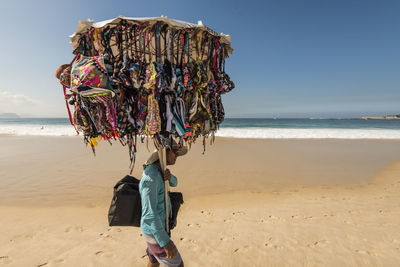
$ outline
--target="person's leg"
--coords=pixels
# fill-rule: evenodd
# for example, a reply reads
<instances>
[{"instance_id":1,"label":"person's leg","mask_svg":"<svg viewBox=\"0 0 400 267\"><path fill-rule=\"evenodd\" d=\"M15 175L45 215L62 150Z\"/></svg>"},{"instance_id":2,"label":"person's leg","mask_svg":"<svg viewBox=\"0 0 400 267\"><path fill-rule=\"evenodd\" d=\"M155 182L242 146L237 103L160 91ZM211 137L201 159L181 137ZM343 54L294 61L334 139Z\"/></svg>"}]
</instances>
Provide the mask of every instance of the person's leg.
<instances>
[{"instance_id":1,"label":"person's leg","mask_svg":"<svg viewBox=\"0 0 400 267\"><path fill-rule=\"evenodd\" d=\"M170 267L184 267L183 261L179 252L178 250L176 257L175 255L175 257L171 259L167 258L167 255L163 248L158 245L157 243L153 244L152 243L148 243L148 249L149 251L157 261L158 262L163 264L163 266Z\"/></svg>"},{"instance_id":2,"label":"person's leg","mask_svg":"<svg viewBox=\"0 0 400 267\"><path fill-rule=\"evenodd\" d=\"M167 258L167 254L163 248L159 246L154 237L146 234L143 234L146 239L147 245L147 249L146 251L149 258L149 262L148 264L152 263L153 264L162 264L162 266L169 267L184 267L182 259L180 254L178 250L176 257L169 259ZM150 266L159 266L157 265L147 265Z\"/></svg>"},{"instance_id":3,"label":"person's leg","mask_svg":"<svg viewBox=\"0 0 400 267\"><path fill-rule=\"evenodd\" d=\"M146 250L146 252L148 256L149 261L147 265L149 267L159 267L160 265L159 263L150 250L149 247Z\"/></svg>"},{"instance_id":4,"label":"person's leg","mask_svg":"<svg viewBox=\"0 0 400 267\"><path fill-rule=\"evenodd\" d=\"M161 265L157 262L158 263L153 263L149 261L147 265L147 267L158 267Z\"/></svg>"}]
</instances>

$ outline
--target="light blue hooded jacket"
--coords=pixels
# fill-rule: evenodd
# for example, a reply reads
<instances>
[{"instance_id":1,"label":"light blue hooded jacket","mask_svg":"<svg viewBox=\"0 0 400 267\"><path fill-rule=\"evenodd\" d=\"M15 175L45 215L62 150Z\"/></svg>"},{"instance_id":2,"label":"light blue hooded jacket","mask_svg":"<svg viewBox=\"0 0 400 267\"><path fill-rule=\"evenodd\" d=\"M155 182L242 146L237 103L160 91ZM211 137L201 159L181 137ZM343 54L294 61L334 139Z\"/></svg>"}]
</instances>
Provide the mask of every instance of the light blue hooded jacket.
<instances>
[{"instance_id":1,"label":"light blue hooded jacket","mask_svg":"<svg viewBox=\"0 0 400 267\"><path fill-rule=\"evenodd\" d=\"M165 221L164 194L164 182L159 167L153 163L145 167L139 185L139 190L141 197L142 206L141 231L145 234L152 235L160 246L164 247L170 240L169 236L166 231ZM171 178L168 184L172 187L177 186L177 178L171 174ZM168 208L170 214L171 212L171 204L168 196Z\"/></svg>"}]
</instances>

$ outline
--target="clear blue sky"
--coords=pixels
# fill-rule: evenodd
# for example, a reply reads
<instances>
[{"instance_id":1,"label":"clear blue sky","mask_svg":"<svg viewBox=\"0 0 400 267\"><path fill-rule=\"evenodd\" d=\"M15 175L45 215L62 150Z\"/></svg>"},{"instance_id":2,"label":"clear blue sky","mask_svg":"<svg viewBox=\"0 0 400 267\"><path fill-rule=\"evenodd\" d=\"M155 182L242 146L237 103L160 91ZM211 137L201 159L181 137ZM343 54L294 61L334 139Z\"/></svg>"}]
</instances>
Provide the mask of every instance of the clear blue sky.
<instances>
[{"instance_id":1,"label":"clear blue sky","mask_svg":"<svg viewBox=\"0 0 400 267\"><path fill-rule=\"evenodd\" d=\"M236 84L235 90L223 97L227 117L351 117L376 114L400 114L400 1L366 1L336 0L300 1L296 0L254 1L138 1L134 0L126 1L20 1L2 1L1 14L3 25L0 29L0 50L2 54L0 68L0 112L14 112L26 116L67 117L62 91L54 75L55 69L73 58L68 36L76 30L78 21L89 18L99 21L122 15L136 17L162 15L195 23L199 20L216 31L230 34L234 52L227 61L227 71Z\"/></svg>"}]
</instances>

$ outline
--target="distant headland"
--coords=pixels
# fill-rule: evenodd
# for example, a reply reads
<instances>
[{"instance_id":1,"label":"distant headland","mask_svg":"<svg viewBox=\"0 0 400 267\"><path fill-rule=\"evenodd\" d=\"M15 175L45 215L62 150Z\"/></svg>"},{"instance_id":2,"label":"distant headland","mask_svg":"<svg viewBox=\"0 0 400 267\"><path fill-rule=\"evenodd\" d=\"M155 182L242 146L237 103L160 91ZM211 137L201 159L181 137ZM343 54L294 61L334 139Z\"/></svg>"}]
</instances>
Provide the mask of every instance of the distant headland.
<instances>
[{"instance_id":1,"label":"distant headland","mask_svg":"<svg viewBox=\"0 0 400 267\"><path fill-rule=\"evenodd\" d=\"M372 120L400 120L400 114L396 115L392 115L380 116L362 117L361 118L361 119Z\"/></svg>"},{"instance_id":2,"label":"distant headland","mask_svg":"<svg viewBox=\"0 0 400 267\"><path fill-rule=\"evenodd\" d=\"M15 113L0 113L0 118L20 118L20 116Z\"/></svg>"}]
</instances>

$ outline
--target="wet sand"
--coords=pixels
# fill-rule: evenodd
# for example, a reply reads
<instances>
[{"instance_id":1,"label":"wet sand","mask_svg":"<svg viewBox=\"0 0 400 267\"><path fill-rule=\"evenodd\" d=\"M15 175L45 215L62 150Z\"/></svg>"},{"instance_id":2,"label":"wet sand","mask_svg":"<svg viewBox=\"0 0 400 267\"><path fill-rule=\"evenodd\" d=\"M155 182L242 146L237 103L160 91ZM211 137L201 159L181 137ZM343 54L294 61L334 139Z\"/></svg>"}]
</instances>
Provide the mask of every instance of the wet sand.
<instances>
[{"instance_id":1,"label":"wet sand","mask_svg":"<svg viewBox=\"0 0 400 267\"><path fill-rule=\"evenodd\" d=\"M195 144L187 156L181 158L170 169L179 179L177 190L183 192L185 202L179 215L177 228L172 232L172 238L181 252L186 266L395 266L400 260L400 183L400 141L341 140L247 140L217 138L215 146L208 146L204 156L201 144ZM104 266L146 266L145 245L138 228L122 227L107 227L107 213L114 184L127 173L129 162L126 149L117 144L112 147L102 141L94 158L90 149L85 148L80 138L54 138L1 136L0 141L0 211L4 214L0 218L2 233L0 237L0 266ZM140 177L142 164L148 155L145 144L140 144L134 175Z\"/></svg>"}]
</instances>

